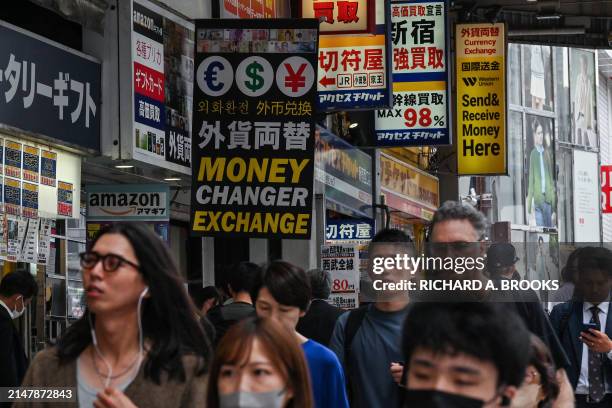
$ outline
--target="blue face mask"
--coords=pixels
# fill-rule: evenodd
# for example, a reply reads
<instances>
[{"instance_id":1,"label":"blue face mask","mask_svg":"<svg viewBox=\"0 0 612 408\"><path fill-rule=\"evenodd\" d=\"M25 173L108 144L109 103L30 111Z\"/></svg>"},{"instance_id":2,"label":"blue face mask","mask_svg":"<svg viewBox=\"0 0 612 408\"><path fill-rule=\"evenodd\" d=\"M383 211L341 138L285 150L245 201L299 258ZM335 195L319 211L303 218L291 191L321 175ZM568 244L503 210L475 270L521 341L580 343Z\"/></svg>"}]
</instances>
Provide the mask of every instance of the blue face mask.
<instances>
[{"instance_id":1,"label":"blue face mask","mask_svg":"<svg viewBox=\"0 0 612 408\"><path fill-rule=\"evenodd\" d=\"M240 391L229 394L220 395L219 408L282 408L285 397L285 392L281 390L276 390L269 392L254 392Z\"/></svg>"},{"instance_id":2,"label":"blue face mask","mask_svg":"<svg viewBox=\"0 0 612 408\"><path fill-rule=\"evenodd\" d=\"M433 390L405 390L404 407L407 408L482 408L485 403L484 401L459 395Z\"/></svg>"}]
</instances>

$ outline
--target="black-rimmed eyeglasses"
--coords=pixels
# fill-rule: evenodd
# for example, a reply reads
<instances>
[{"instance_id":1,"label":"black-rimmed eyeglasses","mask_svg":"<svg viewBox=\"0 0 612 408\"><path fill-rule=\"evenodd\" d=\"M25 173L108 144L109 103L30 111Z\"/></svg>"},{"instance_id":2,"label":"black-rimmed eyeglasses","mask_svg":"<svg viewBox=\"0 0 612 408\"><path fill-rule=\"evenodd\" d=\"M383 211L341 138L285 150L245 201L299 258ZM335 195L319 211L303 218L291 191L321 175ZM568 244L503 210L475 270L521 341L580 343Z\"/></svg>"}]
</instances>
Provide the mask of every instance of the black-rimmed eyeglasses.
<instances>
[{"instance_id":1,"label":"black-rimmed eyeglasses","mask_svg":"<svg viewBox=\"0 0 612 408\"><path fill-rule=\"evenodd\" d=\"M88 252L84 252L79 254L81 267L85 269L91 269L101 260L104 271L109 272L113 272L115 271L124 264L130 265L131 266L138 270L139 266L136 264L123 258L122 256L110 253L105 255L102 255L93 251Z\"/></svg>"}]
</instances>

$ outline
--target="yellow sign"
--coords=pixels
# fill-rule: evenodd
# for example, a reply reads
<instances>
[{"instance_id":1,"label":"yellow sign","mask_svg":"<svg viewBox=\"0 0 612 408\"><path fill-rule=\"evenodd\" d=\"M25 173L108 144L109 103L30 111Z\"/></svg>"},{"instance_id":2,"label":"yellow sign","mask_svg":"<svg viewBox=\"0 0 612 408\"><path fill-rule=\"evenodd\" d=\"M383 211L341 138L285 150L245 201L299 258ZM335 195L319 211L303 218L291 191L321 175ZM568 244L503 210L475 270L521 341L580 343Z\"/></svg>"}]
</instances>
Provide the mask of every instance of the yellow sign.
<instances>
[{"instance_id":1,"label":"yellow sign","mask_svg":"<svg viewBox=\"0 0 612 408\"><path fill-rule=\"evenodd\" d=\"M439 207L439 182L437 178L426 173L407 163L402 162L385 154L381 154L380 159L381 181L381 189L386 190L392 193L396 193L434 211Z\"/></svg>"},{"instance_id":2,"label":"yellow sign","mask_svg":"<svg viewBox=\"0 0 612 408\"><path fill-rule=\"evenodd\" d=\"M505 55L506 51L505 34L505 26L502 22L495 24L460 24L456 25L457 119L457 139L458 175L507 175L506 126L506 68Z\"/></svg>"}]
</instances>

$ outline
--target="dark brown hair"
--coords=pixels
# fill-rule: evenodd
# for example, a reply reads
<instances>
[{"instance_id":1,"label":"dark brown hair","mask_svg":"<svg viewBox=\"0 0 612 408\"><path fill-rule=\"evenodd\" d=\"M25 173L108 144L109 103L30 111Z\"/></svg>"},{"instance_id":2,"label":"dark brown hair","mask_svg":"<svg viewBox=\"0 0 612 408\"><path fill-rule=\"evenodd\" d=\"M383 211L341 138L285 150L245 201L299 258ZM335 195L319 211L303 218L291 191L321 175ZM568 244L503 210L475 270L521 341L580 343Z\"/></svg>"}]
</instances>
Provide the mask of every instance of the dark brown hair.
<instances>
[{"instance_id":1,"label":"dark brown hair","mask_svg":"<svg viewBox=\"0 0 612 408\"><path fill-rule=\"evenodd\" d=\"M556 376L556 369L552 358L550 352L545 344L536 336L532 334L530 337L531 347L531 358L529 364L535 368L540 376L540 381L543 393L544 393L544 399L538 403L538 408L547 408L551 407L553 402L557 397L559 393L559 385Z\"/></svg>"},{"instance_id":2,"label":"dark brown hair","mask_svg":"<svg viewBox=\"0 0 612 408\"><path fill-rule=\"evenodd\" d=\"M287 406L291 408L310 408L314 406L308 369L303 352L294 335L288 332L277 323L270 319L248 318L232 326L222 338L216 350L209 374L207 397L207 408L219 408L219 402L218 381L221 369L224 364L242 364L247 361L251 353L254 339L258 339L271 362L279 371L293 395Z\"/></svg>"}]
</instances>

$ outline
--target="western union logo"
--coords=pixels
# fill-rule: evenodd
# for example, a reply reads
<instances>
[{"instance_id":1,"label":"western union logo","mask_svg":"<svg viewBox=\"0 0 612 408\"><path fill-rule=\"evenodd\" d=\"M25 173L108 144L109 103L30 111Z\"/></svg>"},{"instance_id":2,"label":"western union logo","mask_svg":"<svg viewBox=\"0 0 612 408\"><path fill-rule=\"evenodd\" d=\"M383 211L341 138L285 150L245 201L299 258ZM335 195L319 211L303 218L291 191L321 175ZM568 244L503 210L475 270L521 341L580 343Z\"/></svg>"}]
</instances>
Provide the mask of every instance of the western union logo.
<instances>
[{"instance_id":1,"label":"western union logo","mask_svg":"<svg viewBox=\"0 0 612 408\"><path fill-rule=\"evenodd\" d=\"M466 78L462 78L465 85L468 86L472 86L476 85L477 81L477 78L475 77L464 77Z\"/></svg>"}]
</instances>

